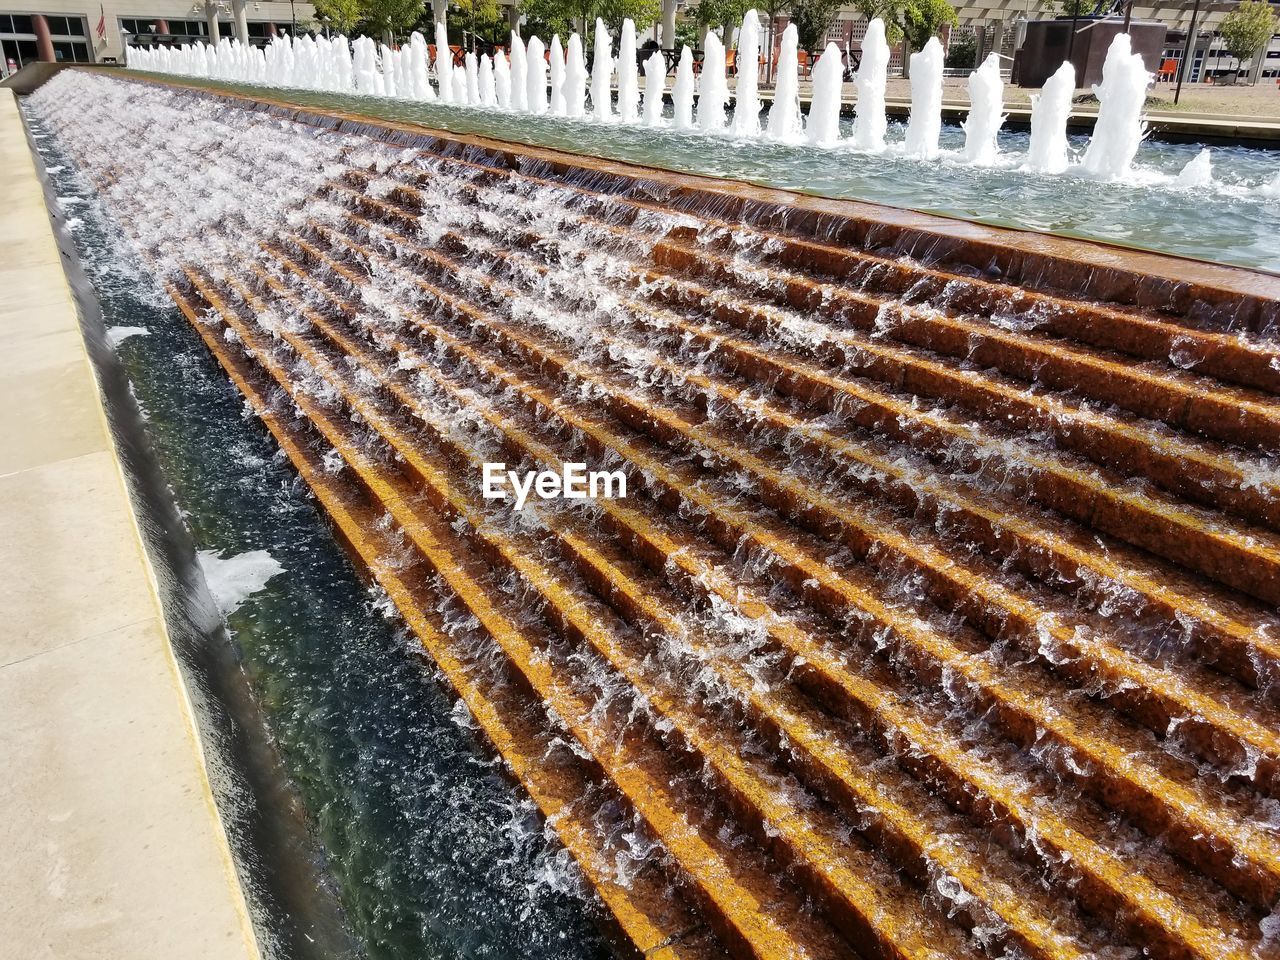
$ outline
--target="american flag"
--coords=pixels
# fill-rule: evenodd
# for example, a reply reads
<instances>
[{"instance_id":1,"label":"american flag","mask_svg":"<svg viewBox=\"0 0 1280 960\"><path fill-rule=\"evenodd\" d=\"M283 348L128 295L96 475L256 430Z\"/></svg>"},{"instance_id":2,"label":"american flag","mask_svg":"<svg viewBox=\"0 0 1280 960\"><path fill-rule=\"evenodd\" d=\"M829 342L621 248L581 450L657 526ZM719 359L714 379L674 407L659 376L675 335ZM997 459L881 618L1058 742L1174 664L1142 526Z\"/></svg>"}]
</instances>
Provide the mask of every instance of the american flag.
<instances>
[{"instance_id":1,"label":"american flag","mask_svg":"<svg viewBox=\"0 0 1280 960\"><path fill-rule=\"evenodd\" d=\"M106 36L106 31L105 10L104 6L100 3L100 19L96 27L96 31L97 37L101 40L105 40Z\"/></svg>"}]
</instances>

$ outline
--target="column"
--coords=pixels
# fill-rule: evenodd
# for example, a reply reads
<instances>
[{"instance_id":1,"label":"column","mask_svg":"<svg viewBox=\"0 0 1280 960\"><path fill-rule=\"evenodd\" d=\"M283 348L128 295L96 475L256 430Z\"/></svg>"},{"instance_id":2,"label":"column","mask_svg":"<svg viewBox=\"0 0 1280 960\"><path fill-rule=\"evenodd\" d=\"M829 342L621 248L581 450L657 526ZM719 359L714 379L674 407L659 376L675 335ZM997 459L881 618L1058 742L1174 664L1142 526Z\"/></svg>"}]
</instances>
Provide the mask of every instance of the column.
<instances>
[{"instance_id":1,"label":"column","mask_svg":"<svg viewBox=\"0 0 1280 960\"><path fill-rule=\"evenodd\" d=\"M205 0L205 6L206 20L208 28L208 43L216 46L220 39L220 29L218 19L218 10L216 4L209 0Z\"/></svg>"},{"instance_id":2,"label":"column","mask_svg":"<svg viewBox=\"0 0 1280 960\"><path fill-rule=\"evenodd\" d=\"M36 14L32 16L33 27L36 37L37 55L40 62L55 62L56 58L47 21L44 15Z\"/></svg>"},{"instance_id":3,"label":"column","mask_svg":"<svg viewBox=\"0 0 1280 960\"><path fill-rule=\"evenodd\" d=\"M676 44L676 22L677 0L663 0L661 36L660 45L665 50L675 49Z\"/></svg>"},{"instance_id":4,"label":"column","mask_svg":"<svg viewBox=\"0 0 1280 960\"><path fill-rule=\"evenodd\" d=\"M518 3L513 0L507 10L510 29L519 32L520 22L521 16Z\"/></svg>"},{"instance_id":5,"label":"column","mask_svg":"<svg viewBox=\"0 0 1280 960\"><path fill-rule=\"evenodd\" d=\"M236 37L242 45L249 46L249 38L246 13L246 0L232 0L232 6L234 26Z\"/></svg>"}]
</instances>

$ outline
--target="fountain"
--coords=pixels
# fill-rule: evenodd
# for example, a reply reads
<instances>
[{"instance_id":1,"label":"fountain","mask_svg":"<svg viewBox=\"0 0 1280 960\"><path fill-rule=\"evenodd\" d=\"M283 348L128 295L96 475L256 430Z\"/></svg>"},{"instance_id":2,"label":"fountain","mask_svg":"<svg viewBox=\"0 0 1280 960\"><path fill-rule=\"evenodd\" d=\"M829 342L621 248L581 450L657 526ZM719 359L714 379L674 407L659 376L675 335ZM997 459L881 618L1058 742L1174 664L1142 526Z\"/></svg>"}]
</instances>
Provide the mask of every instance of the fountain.
<instances>
[{"instance_id":1,"label":"fountain","mask_svg":"<svg viewBox=\"0 0 1280 960\"><path fill-rule=\"evenodd\" d=\"M634 22L629 18L623 20L617 65L617 110L620 121L627 124L635 124L640 120L639 103L640 96Z\"/></svg>"},{"instance_id":2,"label":"fountain","mask_svg":"<svg viewBox=\"0 0 1280 960\"><path fill-rule=\"evenodd\" d=\"M885 109L885 97L890 50L886 38L883 20L876 17L869 22L862 44L862 60L855 79L855 87L857 92L856 111L852 134L852 143L858 149L871 152L884 151L887 125Z\"/></svg>"},{"instance_id":3,"label":"fountain","mask_svg":"<svg viewBox=\"0 0 1280 960\"><path fill-rule=\"evenodd\" d=\"M550 72L550 97L549 112L554 116L563 116L567 113L564 89L565 77L565 57L558 34L552 37L549 62Z\"/></svg>"},{"instance_id":4,"label":"fountain","mask_svg":"<svg viewBox=\"0 0 1280 960\"><path fill-rule=\"evenodd\" d=\"M655 51L645 62L645 81L643 103L643 121L645 126L656 127L663 125L663 118L667 65L661 51Z\"/></svg>"},{"instance_id":5,"label":"fountain","mask_svg":"<svg viewBox=\"0 0 1280 960\"><path fill-rule=\"evenodd\" d=\"M581 39L579 34L575 33L570 36L566 59L565 89L566 117L580 119L586 115L585 105L588 77Z\"/></svg>"},{"instance_id":6,"label":"fountain","mask_svg":"<svg viewBox=\"0 0 1280 960\"><path fill-rule=\"evenodd\" d=\"M496 51L494 55L494 67L495 97L499 110L513 110L512 89L512 80L510 66L506 56L502 51Z\"/></svg>"},{"instance_id":7,"label":"fountain","mask_svg":"<svg viewBox=\"0 0 1280 960\"><path fill-rule=\"evenodd\" d=\"M490 743L636 953L759 956L1036 957L1161 956L1244 960L1273 953L1269 916L1280 890L1274 799L1280 792L1280 469L1280 279L1255 272L504 142L337 111L72 69L57 74L27 105L118 227L122 251L155 277L262 423L460 704L459 719ZM827 153L839 91L831 47L819 61L807 138L786 69L764 135L796 145L767 150L836 164L901 161ZM497 461L519 476L570 475L582 463L626 479L627 496L561 500L539 491L520 509L485 494L481 479ZM934 40L913 59L913 110L902 154L937 156L941 46ZM526 115L546 96L541 40L512 41L512 70L494 60L494 100ZM1094 145L1113 171L1139 121L1112 70ZM699 90L698 136L724 136L724 49L712 34ZM413 63L357 42L352 83L412 91ZM999 94L981 67L967 131L978 163L994 145ZM230 51L155 55L183 70L267 69ZM675 128L693 128L694 64L686 47L674 83ZM565 61L565 112L581 114L585 69L576 35ZM607 31L591 76L596 120L612 119ZM1039 165L1055 164L1054 102L1040 114ZM287 69L322 82L304 44ZM644 123L663 80L647 63ZM875 103L861 140L876 149ZM377 773L393 795L398 770Z\"/></svg>"},{"instance_id":8,"label":"fountain","mask_svg":"<svg viewBox=\"0 0 1280 960\"><path fill-rule=\"evenodd\" d=\"M527 87L527 110L534 115L542 115L548 111L545 49L540 39L535 36L528 41L526 61Z\"/></svg>"},{"instance_id":9,"label":"fountain","mask_svg":"<svg viewBox=\"0 0 1280 960\"><path fill-rule=\"evenodd\" d=\"M480 59L478 71L479 103L483 106L489 108L496 108L499 104L496 82L492 60L487 54L483 54Z\"/></svg>"},{"instance_id":10,"label":"fountain","mask_svg":"<svg viewBox=\"0 0 1280 960\"><path fill-rule=\"evenodd\" d=\"M735 85L735 103L732 129L735 136L752 139L760 135L760 102L758 92L759 71L757 67L760 57L760 26L757 13L753 8L744 15L738 38L737 57L738 70Z\"/></svg>"},{"instance_id":11,"label":"fountain","mask_svg":"<svg viewBox=\"0 0 1280 960\"><path fill-rule=\"evenodd\" d=\"M834 43L829 43L812 70L812 100L807 122L807 141L814 146L829 147L838 143L840 131L839 123L842 100L842 90L844 66L841 51Z\"/></svg>"},{"instance_id":12,"label":"fountain","mask_svg":"<svg viewBox=\"0 0 1280 960\"><path fill-rule=\"evenodd\" d=\"M614 66L611 51L611 39L602 19L596 19L595 36L591 77L591 96L593 115L597 121L608 122L613 119L611 85Z\"/></svg>"},{"instance_id":13,"label":"fountain","mask_svg":"<svg viewBox=\"0 0 1280 960\"><path fill-rule=\"evenodd\" d=\"M968 116L962 125L966 136L963 154L965 160L974 165L989 166L995 161L998 150L998 133L1004 121L1003 106L1004 83L1000 73L1000 56L993 52L984 61L977 71L969 75L968 84L971 106Z\"/></svg>"},{"instance_id":14,"label":"fountain","mask_svg":"<svg viewBox=\"0 0 1280 960\"><path fill-rule=\"evenodd\" d=\"M1101 179L1118 179L1126 177L1129 173L1143 136L1141 117L1147 90L1154 78L1147 70L1141 56L1131 52L1128 34L1118 34L1109 49L1103 68L1103 82L1093 88L1099 103L1098 118L1082 163L1083 172Z\"/></svg>"},{"instance_id":15,"label":"fountain","mask_svg":"<svg viewBox=\"0 0 1280 960\"><path fill-rule=\"evenodd\" d=\"M411 36L409 56L411 81L410 95L413 99L430 102L435 99L435 93L430 84L428 48L424 37L420 32L414 31ZM341 70L335 72L336 83L330 88L345 89ZM342 52L346 50L345 43L336 49Z\"/></svg>"},{"instance_id":16,"label":"fountain","mask_svg":"<svg viewBox=\"0 0 1280 960\"><path fill-rule=\"evenodd\" d=\"M786 143L799 143L803 136L803 124L799 98L798 60L797 56L798 34L795 24L788 24L781 37L781 46L776 73L774 99L768 115L766 133L770 139Z\"/></svg>"},{"instance_id":17,"label":"fountain","mask_svg":"<svg viewBox=\"0 0 1280 960\"><path fill-rule=\"evenodd\" d=\"M1072 63L1064 62L1050 78L1039 95L1032 97L1031 133L1026 165L1032 171L1051 174L1064 173L1069 166L1067 128L1075 87L1075 71Z\"/></svg>"},{"instance_id":18,"label":"fountain","mask_svg":"<svg viewBox=\"0 0 1280 960\"><path fill-rule=\"evenodd\" d=\"M1175 180L1174 186L1181 189L1186 189L1206 187L1212 184L1213 180L1211 153L1210 149L1204 148L1183 168Z\"/></svg>"},{"instance_id":19,"label":"fountain","mask_svg":"<svg viewBox=\"0 0 1280 960\"><path fill-rule=\"evenodd\" d=\"M450 104L454 102L454 85L452 81L452 73L453 65L449 47L446 26L437 22L436 27L434 68L441 102Z\"/></svg>"},{"instance_id":20,"label":"fountain","mask_svg":"<svg viewBox=\"0 0 1280 960\"><path fill-rule=\"evenodd\" d=\"M941 129L941 114L944 53L941 43L932 37L921 51L910 55L911 108L903 146L904 154L908 157L925 160L934 160L939 154L939 141Z\"/></svg>"},{"instance_id":21,"label":"fountain","mask_svg":"<svg viewBox=\"0 0 1280 960\"><path fill-rule=\"evenodd\" d=\"M725 73L726 65L725 51L722 42L714 32L709 32L704 41L704 56L698 82L698 97L696 113L698 130L704 133L720 133L725 127L725 109L728 98L728 90Z\"/></svg>"},{"instance_id":22,"label":"fountain","mask_svg":"<svg viewBox=\"0 0 1280 960\"><path fill-rule=\"evenodd\" d=\"M529 108L528 103L528 63L525 45L517 32L513 29L510 36L511 109L520 112L527 112Z\"/></svg>"},{"instance_id":23,"label":"fountain","mask_svg":"<svg viewBox=\"0 0 1280 960\"><path fill-rule=\"evenodd\" d=\"M677 130L693 130L693 111L695 83L692 52L686 45L682 50L678 64L676 76L672 91L673 107L673 127Z\"/></svg>"}]
</instances>

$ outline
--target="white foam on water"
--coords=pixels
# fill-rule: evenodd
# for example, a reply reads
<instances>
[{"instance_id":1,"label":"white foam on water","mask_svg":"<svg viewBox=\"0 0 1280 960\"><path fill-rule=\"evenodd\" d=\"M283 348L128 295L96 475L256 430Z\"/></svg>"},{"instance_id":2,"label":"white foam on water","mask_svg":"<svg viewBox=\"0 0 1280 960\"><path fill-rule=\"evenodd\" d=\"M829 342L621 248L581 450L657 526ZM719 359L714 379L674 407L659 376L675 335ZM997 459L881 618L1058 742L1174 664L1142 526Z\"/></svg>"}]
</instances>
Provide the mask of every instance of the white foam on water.
<instances>
[{"instance_id":1,"label":"white foam on water","mask_svg":"<svg viewBox=\"0 0 1280 960\"><path fill-rule=\"evenodd\" d=\"M138 336L150 336L150 331L147 327L131 326L116 326L106 328L106 337L111 346L115 347L131 337Z\"/></svg>"},{"instance_id":2,"label":"white foam on water","mask_svg":"<svg viewBox=\"0 0 1280 960\"><path fill-rule=\"evenodd\" d=\"M254 550L224 558L214 551L198 551L197 559L214 600L224 618L237 610L250 596L262 590L270 579L283 572L284 567L265 550Z\"/></svg>"}]
</instances>

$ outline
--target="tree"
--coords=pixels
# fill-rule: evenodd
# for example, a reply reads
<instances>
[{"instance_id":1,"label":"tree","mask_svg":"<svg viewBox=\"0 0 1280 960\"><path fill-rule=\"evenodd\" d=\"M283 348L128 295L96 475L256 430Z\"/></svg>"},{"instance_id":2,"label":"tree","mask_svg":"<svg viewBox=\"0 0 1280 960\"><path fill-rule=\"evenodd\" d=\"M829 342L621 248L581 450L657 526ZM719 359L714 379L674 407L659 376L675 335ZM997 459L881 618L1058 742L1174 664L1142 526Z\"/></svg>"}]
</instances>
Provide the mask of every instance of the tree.
<instances>
[{"instance_id":1,"label":"tree","mask_svg":"<svg viewBox=\"0 0 1280 960\"><path fill-rule=\"evenodd\" d=\"M313 0L318 21L340 34L350 34L354 28L364 17L362 0Z\"/></svg>"},{"instance_id":2,"label":"tree","mask_svg":"<svg viewBox=\"0 0 1280 960\"><path fill-rule=\"evenodd\" d=\"M1241 64L1257 55L1276 33L1276 18L1266 0L1242 0L1238 7L1224 17L1219 27L1219 32L1226 48Z\"/></svg>"},{"instance_id":3,"label":"tree","mask_svg":"<svg viewBox=\"0 0 1280 960\"><path fill-rule=\"evenodd\" d=\"M397 34L401 34L413 27L423 14L425 6L424 0L359 0L362 14L361 19L374 33L382 36L384 42L391 42Z\"/></svg>"},{"instance_id":4,"label":"tree","mask_svg":"<svg viewBox=\"0 0 1280 960\"><path fill-rule=\"evenodd\" d=\"M879 17L885 21L887 39L891 45L905 38L907 45L903 60L904 77L908 71L910 50L921 50L929 39L938 34L944 24L958 25L958 16L954 7L946 0L854 0L853 5L868 19Z\"/></svg>"},{"instance_id":5,"label":"tree","mask_svg":"<svg viewBox=\"0 0 1280 960\"><path fill-rule=\"evenodd\" d=\"M530 23L543 24L548 31L566 36L573 31L581 33L585 44L589 47L593 39L593 25L596 18L603 19L614 37L618 36L624 19L632 18L638 32L648 27L661 16L662 9L661 0L521 0L520 9Z\"/></svg>"},{"instance_id":6,"label":"tree","mask_svg":"<svg viewBox=\"0 0 1280 960\"><path fill-rule=\"evenodd\" d=\"M976 35L972 32L953 33L946 55L945 66L952 69L973 69L976 65L977 44Z\"/></svg>"},{"instance_id":7,"label":"tree","mask_svg":"<svg viewBox=\"0 0 1280 960\"><path fill-rule=\"evenodd\" d=\"M1070 17L1086 17L1092 14L1097 5L1095 0L1061 0L1057 3L1048 5L1056 10L1059 16Z\"/></svg>"},{"instance_id":8,"label":"tree","mask_svg":"<svg viewBox=\"0 0 1280 960\"><path fill-rule=\"evenodd\" d=\"M790 21L796 25L800 48L812 54L819 51L824 45L825 38L838 12L844 5L843 0L792 0L790 7Z\"/></svg>"},{"instance_id":9,"label":"tree","mask_svg":"<svg viewBox=\"0 0 1280 960\"><path fill-rule=\"evenodd\" d=\"M497 0L452 0L457 9L456 21L462 25L467 36L466 48L474 52L476 39L481 32L492 41L494 28L503 19Z\"/></svg>"},{"instance_id":10,"label":"tree","mask_svg":"<svg viewBox=\"0 0 1280 960\"><path fill-rule=\"evenodd\" d=\"M958 25L958 18L955 8L946 0L854 0L853 6L868 19L879 17L885 21L887 38L890 44L896 43L905 37L911 49L920 50L931 37L936 35L944 24Z\"/></svg>"}]
</instances>

